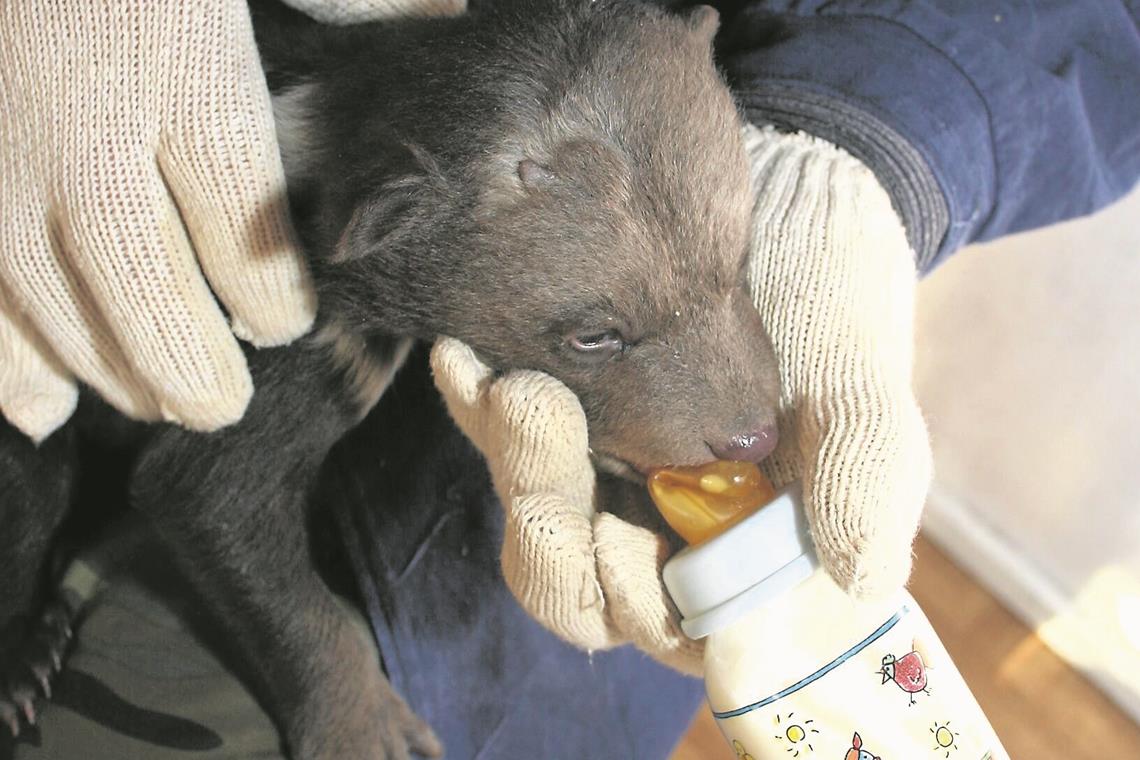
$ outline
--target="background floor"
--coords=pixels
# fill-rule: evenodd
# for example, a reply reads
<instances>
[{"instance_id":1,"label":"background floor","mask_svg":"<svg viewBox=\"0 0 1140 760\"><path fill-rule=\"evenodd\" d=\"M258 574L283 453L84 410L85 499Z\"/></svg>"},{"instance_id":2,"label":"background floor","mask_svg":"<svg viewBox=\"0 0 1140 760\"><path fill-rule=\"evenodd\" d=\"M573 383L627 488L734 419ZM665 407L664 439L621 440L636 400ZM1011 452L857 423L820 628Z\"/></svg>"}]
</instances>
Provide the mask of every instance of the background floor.
<instances>
[{"instance_id":1,"label":"background floor","mask_svg":"<svg viewBox=\"0 0 1140 760\"><path fill-rule=\"evenodd\" d=\"M920 538L916 548L916 565L910 589L930 619L975 694L1013 760L1095 760L1140 758L1140 728L1077 672L1051 652L1034 633L1015 618L985 590L948 560L933 544ZM736 760L735 754L728 748L706 708L701 710L671 760Z\"/></svg>"}]
</instances>

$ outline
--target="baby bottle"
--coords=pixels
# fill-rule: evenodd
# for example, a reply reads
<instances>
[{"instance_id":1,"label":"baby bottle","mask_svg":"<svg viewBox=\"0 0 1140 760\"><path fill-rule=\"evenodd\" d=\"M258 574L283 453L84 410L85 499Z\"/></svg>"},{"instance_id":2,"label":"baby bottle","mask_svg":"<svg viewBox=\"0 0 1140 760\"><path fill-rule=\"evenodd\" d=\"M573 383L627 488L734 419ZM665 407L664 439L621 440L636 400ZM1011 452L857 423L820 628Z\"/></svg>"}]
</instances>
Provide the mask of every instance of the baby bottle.
<instances>
[{"instance_id":1,"label":"baby bottle","mask_svg":"<svg viewBox=\"0 0 1140 760\"><path fill-rule=\"evenodd\" d=\"M704 662L707 697L718 724L740 760L804 759L841 760L1009 760L1006 752L921 609L906 591L874 602L855 601L835 585L816 559L795 485L776 495L753 464L720 462L705 468L660 470L650 476L650 491L663 515L691 545L672 558L664 568L664 582L683 617L682 628L692 639L708 637Z\"/></svg>"}]
</instances>

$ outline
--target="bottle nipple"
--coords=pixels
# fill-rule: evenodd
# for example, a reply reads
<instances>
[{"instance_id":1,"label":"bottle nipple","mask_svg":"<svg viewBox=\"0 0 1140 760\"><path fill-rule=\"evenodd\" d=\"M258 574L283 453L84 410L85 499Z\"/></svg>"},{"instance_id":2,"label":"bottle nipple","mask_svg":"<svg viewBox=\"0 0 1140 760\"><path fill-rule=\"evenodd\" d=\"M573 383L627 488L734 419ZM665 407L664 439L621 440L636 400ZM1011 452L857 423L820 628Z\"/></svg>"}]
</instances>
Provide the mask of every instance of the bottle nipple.
<instances>
[{"instance_id":1,"label":"bottle nipple","mask_svg":"<svg viewBox=\"0 0 1140 760\"><path fill-rule=\"evenodd\" d=\"M691 545L699 544L723 532L748 516L775 497L775 492L771 484L754 463L720 460L697 467L668 467L652 470L647 479L650 495L657 508L671 527Z\"/></svg>"}]
</instances>

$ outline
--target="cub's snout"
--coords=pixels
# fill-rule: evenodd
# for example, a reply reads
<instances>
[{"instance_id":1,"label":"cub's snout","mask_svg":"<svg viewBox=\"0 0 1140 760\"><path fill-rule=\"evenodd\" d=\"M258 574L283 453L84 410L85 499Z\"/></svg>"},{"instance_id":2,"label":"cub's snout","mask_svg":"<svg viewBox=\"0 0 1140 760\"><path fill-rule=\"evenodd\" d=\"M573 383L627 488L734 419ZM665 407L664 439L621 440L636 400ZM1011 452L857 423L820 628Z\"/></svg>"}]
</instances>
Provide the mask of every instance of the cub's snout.
<instances>
[{"instance_id":1,"label":"cub's snout","mask_svg":"<svg viewBox=\"0 0 1140 760\"><path fill-rule=\"evenodd\" d=\"M774 451L778 440L778 433L774 424L768 424L761 428L733 435L727 441L723 440L708 444L711 451L719 459L753 462L757 463L761 461Z\"/></svg>"},{"instance_id":2,"label":"cub's snout","mask_svg":"<svg viewBox=\"0 0 1140 760\"><path fill-rule=\"evenodd\" d=\"M624 461L640 471L667 464L696 465L719 459L759 462L774 451L778 439L776 416L779 393L777 365L766 331L742 286L717 299L687 297L688 313L679 305L654 337L628 347L626 354L575 385L590 421L591 443L597 453Z\"/></svg>"}]
</instances>

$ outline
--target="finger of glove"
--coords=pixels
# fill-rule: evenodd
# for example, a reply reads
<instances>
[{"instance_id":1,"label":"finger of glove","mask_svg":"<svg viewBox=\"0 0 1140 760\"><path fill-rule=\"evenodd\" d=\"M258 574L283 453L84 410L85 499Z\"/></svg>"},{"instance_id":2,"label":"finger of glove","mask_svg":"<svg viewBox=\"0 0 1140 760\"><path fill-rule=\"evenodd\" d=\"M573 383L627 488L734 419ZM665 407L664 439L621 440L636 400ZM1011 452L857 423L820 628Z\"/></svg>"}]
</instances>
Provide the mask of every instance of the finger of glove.
<instances>
[{"instance_id":1,"label":"finger of glove","mask_svg":"<svg viewBox=\"0 0 1140 760\"><path fill-rule=\"evenodd\" d=\"M60 248L59 239L44 218L44 203L18 196L14 185L2 185L0 195L5 212L0 218L0 276L7 288L8 314L23 313L16 328L46 361L49 353L80 380L92 388L113 406L129 417L146 420L159 420L159 409L148 388L139 380L80 275ZM43 422L45 430L53 415L63 415L63 392L57 379L58 401L50 403ZM21 344L13 342L11 351L22 351ZM40 422L31 422L30 427L39 427Z\"/></svg>"},{"instance_id":2,"label":"finger of glove","mask_svg":"<svg viewBox=\"0 0 1140 760\"><path fill-rule=\"evenodd\" d=\"M518 499L508 505L501 561L505 580L517 600L530 615L561 638L578 647L589 651L609 648L625 642L619 630L611 624L606 600L599 582L593 546L593 531L589 520L555 494L535 494Z\"/></svg>"},{"instance_id":3,"label":"finger of glove","mask_svg":"<svg viewBox=\"0 0 1140 760\"><path fill-rule=\"evenodd\" d=\"M782 386L781 445L764 468L780 483L802 469L806 509L822 562L840 584L857 595L879 595L901 587L910 569L910 546L929 480L929 445L911 387L915 270L903 228L872 172L849 155L815 138L751 129L746 141L759 194L754 215L756 230L750 274L757 306L770 331L779 360Z\"/></svg>"},{"instance_id":4,"label":"finger of glove","mask_svg":"<svg viewBox=\"0 0 1140 760\"><path fill-rule=\"evenodd\" d=\"M103 157L108 166L92 166L84 184L68 204L61 245L70 254L81 277L132 366L157 401L162 418L199 430L214 430L240 419L252 394L252 383L243 355L201 273L177 211L154 164L146 160L145 151L133 156Z\"/></svg>"},{"instance_id":5,"label":"finger of glove","mask_svg":"<svg viewBox=\"0 0 1140 760\"><path fill-rule=\"evenodd\" d=\"M866 167L852 163L847 174L833 179L844 189L855 188L854 202L842 204L832 214L834 229L857 230L844 266L830 269L848 269L845 279L851 311L839 321L847 327L835 331L831 341L856 360L836 364L820 383L823 390L815 415L806 416L800 430L805 442L818 441L816 446L804 446L806 504L822 563L840 585L856 596L874 598L891 593L906 584L912 565L912 546L932 477L932 458L929 437L912 388L914 298L916 283L912 252L887 196Z\"/></svg>"},{"instance_id":6,"label":"finger of glove","mask_svg":"<svg viewBox=\"0 0 1140 760\"><path fill-rule=\"evenodd\" d=\"M73 378L54 357L28 324L12 308L0 292L0 410L8 422L38 444L66 422L73 412L77 403L78 391Z\"/></svg>"},{"instance_id":7,"label":"finger of glove","mask_svg":"<svg viewBox=\"0 0 1140 760\"><path fill-rule=\"evenodd\" d=\"M636 482L608 473L599 473L597 477L597 503L606 512L633 526L645 529L655 533L674 536L683 546L683 540L673 532L653 501L644 481Z\"/></svg>"},{"instance_id":8,"label":"finger of glove","mask_svg":"<svg viewBox=\"0 0 1140 760\"><path fill-rule=\"evenodd\" d=\"M170 87L174 94L158 151L162 173L177 204L201 266L215 294L229 313L233 333L257 346L284 345L308 331L316 314L316 297L306 263L289 218L285 178L276 137L269 92L257 54L249 14L243 4L223 3L217 12L227 14L226 24L198 24L194 43L181 52L188 59L173 69ZM183 24L192 27L201 8L185 3Z\"/></svg>"},{"instance_id":9,"label":"finger of glove","mask_svg":"<svg viewBox=\"0 0 1140 760\"><path fill-rule=\"evenodd\" d=\"M594 519L594 535L599 577L604 591L610 616L617 628L639 648L664 664L686 674L700 676L703 672L703 642L689 639L680 628L680 615L664 587L661 571L672 550L664 536L630 524L611 514L602 511Z\"/></svg>"},{"instance_id":10,"label":"finger of glove","mask_svg":"<svg viewBox=\"0 0 1140 760\"><path fill-rule=\"evenodd\" d=\"M914 399L894 399L891 407L852 417L850 410L831 409L815 451L805 450L804 494L805 506L819 559L839 585L857 597L876 598L896 591L907 583L912 565L912 546L931 481L932 459L928 435Z\"/></svg>"},{"instance_id":11,"label":"finger of glove","mask_svg":"<svg viewBox=\"0 0 1140 760\"><path fill-rule=\"evenodd\" d=\"M395 18L448 16L461 15L466 9L466 0L337 0L333 2L326 0L284 0L286 4L324 23L340 25Z\"/></svg>"},{"instance_id":12,"label":"finger of glove","mask_svg":"<svg viewBox=\"0 0 1140 760\"><path fill-rule=\"evenodd\" d=\"M494 378L493 370L481 362L469 346L455 338L441 337L435 343L429 356L435 385L443 397L450 414L462 431L485 453L486 443L483 433L487 390Z\"/></svg>"},{"instance_id":13,"label":"finger of glove","mask_svg":"<svg viewBox=\"0 0 1140 760\"><path fill-rule=\"evenodd\" d=\"M589 443L585 415L577 398L566 386L551 376L535 371L514 371L492 383L488 396L487 435L497 440L498 462L489 457L498 485L508 487L515 493L556 493L585 516L592 514L596 481L595 473L589 457Z\"/></svg>"}]
</instances>

